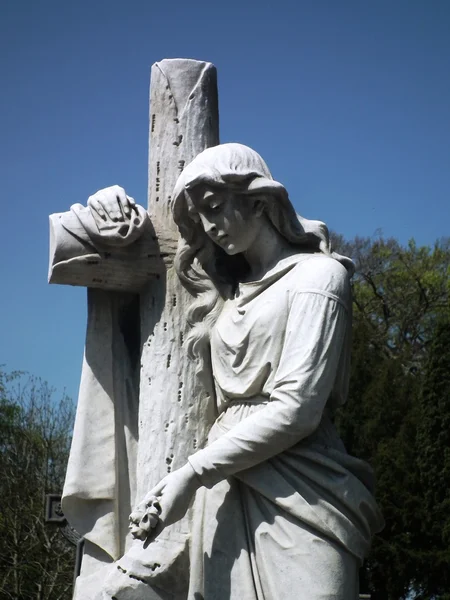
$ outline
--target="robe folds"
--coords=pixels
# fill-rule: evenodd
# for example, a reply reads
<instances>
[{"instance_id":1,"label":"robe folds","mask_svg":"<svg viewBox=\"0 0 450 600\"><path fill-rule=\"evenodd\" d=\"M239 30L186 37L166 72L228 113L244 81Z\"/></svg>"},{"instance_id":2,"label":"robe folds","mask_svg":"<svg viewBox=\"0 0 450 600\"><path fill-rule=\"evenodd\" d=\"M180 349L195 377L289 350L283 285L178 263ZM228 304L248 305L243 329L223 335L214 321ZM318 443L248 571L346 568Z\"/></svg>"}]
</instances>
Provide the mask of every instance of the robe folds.
<instances>
[{"instance_id":1,"label":"robe folds","mask_svg":"<svg viewBox=\"0 0 450 600\"><path fill-rule=\"evenodd\" d=\"M203 484L194 502L189 600L354 600L358 598L358 569L369 550L372 536L383 527L383 521L373 496L373 474L368 464L347 454L332 422L333 411L345 402L348 386L351 325L351 295L348 272L338 261L322 254L296 254L283 259L259 281L240 284L235 298L226 302L211 334L211 353L219 416L210 433L207 446L190 457L189 461Z\"/></svg>"}]
</instances>

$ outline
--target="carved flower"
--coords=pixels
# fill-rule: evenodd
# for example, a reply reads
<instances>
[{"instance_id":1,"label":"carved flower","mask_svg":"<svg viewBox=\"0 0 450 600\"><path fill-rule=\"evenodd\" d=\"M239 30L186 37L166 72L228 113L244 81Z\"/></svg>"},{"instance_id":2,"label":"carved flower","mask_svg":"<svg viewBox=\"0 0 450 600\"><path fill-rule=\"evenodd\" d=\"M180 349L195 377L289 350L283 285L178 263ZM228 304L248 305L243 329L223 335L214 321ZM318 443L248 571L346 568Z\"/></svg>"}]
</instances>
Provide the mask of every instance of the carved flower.
<instances>
[{"instance_id":1,"label":"carved flower","mask_svg":"<svg viewBox=\"0 0 450 600\"><path fill-rule=\"evenodd\" d=\"M159 521L159 516L161 512L161 508L158 500L155 496L146 501L146 505L141 505L131 513L129 518L130 522L129 529L134 539L138 539L145 541L151 532L157 525Z\"/></svg>"}]
</instances>

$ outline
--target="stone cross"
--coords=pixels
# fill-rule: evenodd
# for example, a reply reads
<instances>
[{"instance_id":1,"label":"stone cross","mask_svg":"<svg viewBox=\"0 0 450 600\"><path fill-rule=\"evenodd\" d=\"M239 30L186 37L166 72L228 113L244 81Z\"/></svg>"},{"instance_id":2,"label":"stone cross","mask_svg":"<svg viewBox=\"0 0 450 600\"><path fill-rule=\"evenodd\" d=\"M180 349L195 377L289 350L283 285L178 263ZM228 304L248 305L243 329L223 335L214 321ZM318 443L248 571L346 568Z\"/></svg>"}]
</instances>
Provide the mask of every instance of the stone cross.
<instances>
[{"instance_id":1,"label":"stone cross","mask_svg":"<svg viewBox=\"0 0 450 600\"><path fill-rule=\"evenodd\" d=\"M187 359L183 344L186 331L185 312L192 299L181 286L173 266L178 234L171 213L171 193L179 173L201 150L219 143L216 71L212 64L193 60L173 59L159 62L152 66L150 93L150 147L148 201L148 217L141 208L128 226L110 222L103 231L97 227L88 208L76 204L69 212L50 215L50 282L88 287L88 321L84 361L73 442L64 493L63 509L70 522L86 539L82 570L74 595L84 599L101 597L110 573L122 576L121 589L141 586L140 598L185 598L188 575L187 547L190 521L189 515L166 530L142 554L142 542L132 542L128 533L128 516L135 503L168 472L185 464L186 460L203 442L213 418L207 381L200 385L195 378L195 366ZM114 590L109 593L118 599L132 597Z\"/></svg>"}]
</instances>

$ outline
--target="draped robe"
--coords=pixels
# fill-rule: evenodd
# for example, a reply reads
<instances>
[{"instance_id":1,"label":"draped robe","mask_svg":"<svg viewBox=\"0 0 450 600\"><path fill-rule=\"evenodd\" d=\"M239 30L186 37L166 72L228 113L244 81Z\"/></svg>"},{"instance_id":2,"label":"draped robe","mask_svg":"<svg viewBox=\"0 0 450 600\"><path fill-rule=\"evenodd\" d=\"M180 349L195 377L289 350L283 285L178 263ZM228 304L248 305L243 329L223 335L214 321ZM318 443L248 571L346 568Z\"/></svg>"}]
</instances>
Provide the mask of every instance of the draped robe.
<instances>
[{"instance_id":1,"label":"draped robe","mask_svg":"<svg viewBox=\"0 0 450 600\"><path fill-rule=\"evenodd\" d=\"M372 471L366 463L348 455L332 423L333 411L345 402L348 387L351 323L351 296L348 272L338 261L322 254L296 254L282 260L259 281L240 284L235 298L227 301L214 327L211 338L211 353L219 416L210 433L207 446L190 457L189 462L204 485L197 493L194 508L194 526L192 534L190 600L352 600L358 598L358 568L368 552L372 535L383 527L383 521L374 499Z\"/></svg>"}]
</instances>

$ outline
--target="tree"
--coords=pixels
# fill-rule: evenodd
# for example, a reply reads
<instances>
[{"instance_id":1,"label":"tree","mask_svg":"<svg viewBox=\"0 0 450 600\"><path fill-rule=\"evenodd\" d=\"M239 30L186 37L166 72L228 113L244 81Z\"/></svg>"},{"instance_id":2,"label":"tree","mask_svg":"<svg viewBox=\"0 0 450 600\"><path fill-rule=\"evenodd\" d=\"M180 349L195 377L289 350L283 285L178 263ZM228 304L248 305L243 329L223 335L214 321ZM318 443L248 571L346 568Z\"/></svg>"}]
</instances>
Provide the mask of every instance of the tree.
<instances>
[{"instance_id":1,"label":"tree","mask_svg":"<svg viewBox=\"0 0 450 600\"><path fill-rule=\"evenodd\" d=\"M74 548L63 537L58 529L44 522L44 500L47 493L61 491L64 479L74 415L74 408L70 399L64 395L58 402L52 399L53 392L46 383L32 377L25 377L19 373L7 374L0 370L0 503L0 599L27 600L64 600L71 597L71 591L75 554Z\"/></svg>"},{"instance_id":2,"label":"tree","mask_svg":"<svg viewBox=\"0 0 450 600\"><path fill-rule=\"evenodd\" d=\"M340 236L333 235L334 241L339 251L352 257L355 263L356 271L353 281L353 292L355 319L364 321L371 330L371 343L391 358L399 358L405 366L415 369L420 365L427 346L433 335L436 320L449 313L450 271L450 238L445 238L437 241L433 248L426 246L418 247L412 239L405 248L394 239L373 238L356 238L348 243Z\"/></svg>"},{"instance_id":3,"label":"tree","mask_svg":"<svg viewBox=\"0 0 450 600\"><path fill-rule=\"evenodd\" d=\"M397 600L407 598L447 600L443 593L450 590L447 580L441 576L444 571L450 572L450 540L439 525L448 499L442 460L436 460L436 454L449 455L444 447L447 440L442 432L440 446L433 438L434 432L424 433L425 415L423 407L434 404L424 400L430 385L429 361L439 322L449 316L450 245L448 240L440 240L433 248L419 247L412 241L404 248L395 240L358 238L349 243L338 236L333 236L338 251L351 256L357 265L353 284L354 310L352 364L349 401L336 419L344 442L351 453L367 460L374 467L377 483L377 497L386 521L385 529L375 539L372 551L363 571L363 579L373 598L378 600ZM429 493L430 486L420 474L419 464L425 465L424 456L436 467L428 472L433 482L433 497ZM445 428L445 414L449 420L450 406L443 401L443 388L439 388L441 413L435 418ZM435 581L441 577L442 587L430 587L429 582L432 563L436 572ZM445 494L440 505L436 498ZM423 466L422 473L427 473L427 467ZM430 535L434 529L436 537Z\"/></svg>"},{"instance_id":4,"label":"tree","mask_svg":"<svg viewBox=\"0 0 450 600\"><path fill-rule=\"evenodd\" d=\"M438 598L442 600L450 600L450 491L449 487L450 477L450 319L437 323L433 341L431 343L425 368L422 392L420 399L417 442L421 451L418 462L420 479L423 491L423 516L422 527L424 540L422 557L424 566L424 572L420 582L421 598L425 599Z\"/></svg>"}]
</instances>

